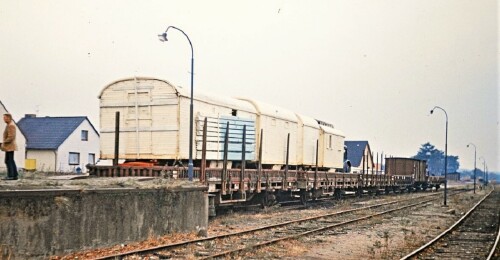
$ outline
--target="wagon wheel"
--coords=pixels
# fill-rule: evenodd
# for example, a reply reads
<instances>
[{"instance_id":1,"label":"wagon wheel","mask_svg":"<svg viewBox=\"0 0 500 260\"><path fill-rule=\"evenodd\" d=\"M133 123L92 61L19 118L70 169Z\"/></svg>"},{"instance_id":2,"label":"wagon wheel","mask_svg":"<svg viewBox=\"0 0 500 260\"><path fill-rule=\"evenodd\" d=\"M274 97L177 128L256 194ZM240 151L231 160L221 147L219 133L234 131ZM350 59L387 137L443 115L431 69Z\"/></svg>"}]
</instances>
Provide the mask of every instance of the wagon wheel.
<instances>
[{"instance_id":1,"label":"wagon wheel","mask_svg":"<svg viewBox=\"0 0 500 260\"><path fill-rule=\"evenodd\" d=\"M300 193L300 201L303 206L307 206L308 196L307 192L304 191Z\"/></svg>"},{"instance_id":2,"label":"wagon wheel","mask_svg":"<svg viewBox=\"0 0 500 260\"><path fill-rule=\"evenodd\" d=\"M276 196L273 194L265 192L261 200L261 207L264 209L268 207L270 207L276 204Z\"/></svg>"},{"instance_id":3,"label":"wagon wheel","mask_svg":"<svg viewBox=\"0 0 500 260\"><path fill-rule=\"evenodd\" d=\"M342 198L342 192L339 190L335 190L335 197L337 200L341 200Z\"/></svg>"},{"instance_id":4,"label":"wagon wheel","mask_svg":"<svg viewBox=\"0 0 500 260\"><path fill-rule=\"evenodd\" d=\"M358 188L356 192L356 196L358 197L362 197L363 193L363 189L362 188Z\"/></svg>"}]
</instances>

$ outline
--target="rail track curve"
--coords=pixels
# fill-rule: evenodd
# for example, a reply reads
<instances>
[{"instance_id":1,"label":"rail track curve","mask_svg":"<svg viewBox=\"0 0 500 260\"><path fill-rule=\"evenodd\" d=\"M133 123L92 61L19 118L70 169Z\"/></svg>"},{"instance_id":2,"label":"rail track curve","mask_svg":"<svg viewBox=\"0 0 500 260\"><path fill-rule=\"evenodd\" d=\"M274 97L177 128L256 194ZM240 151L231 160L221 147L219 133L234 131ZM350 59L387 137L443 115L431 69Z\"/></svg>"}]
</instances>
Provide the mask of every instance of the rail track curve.
<instances>
[{"instance_id":1,"label":"rail track curve","mask_svg":"<svg viewBox=\"0 0 500 260\"><path fill-rule=\"evenodd\" d=\"M415 259L493 259L495 250L498 246L500 235L500 192L498 189L491 191L478 202L466 213L449 228L424 245L405 256L400 260Z\"/></svg>"}]
</instances>

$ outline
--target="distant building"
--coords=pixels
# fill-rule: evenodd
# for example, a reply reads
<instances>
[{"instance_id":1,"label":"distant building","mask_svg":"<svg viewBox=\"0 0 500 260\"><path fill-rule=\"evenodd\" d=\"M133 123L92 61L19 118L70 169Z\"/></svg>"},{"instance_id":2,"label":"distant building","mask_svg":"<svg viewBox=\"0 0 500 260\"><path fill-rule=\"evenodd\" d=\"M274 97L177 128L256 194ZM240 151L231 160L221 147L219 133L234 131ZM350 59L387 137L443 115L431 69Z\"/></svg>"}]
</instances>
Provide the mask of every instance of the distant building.
<instances>
[{"instance_id":1,"label":"distant building","mask_svg":"<svg viewBox=\"0 0 500 260\"><path fill-rule=\"evenodd\" d=\"M458 181L462 178L460 178L460 173L456 172L452 173L447 173L447 179L453 181Z\"/></svg>"},{"instance_id":2,"label":"distant building","mask_svg":"<svg viewBox=\"0 0 500 260\"><path fill-rule=\"evenodd\" d=\"M14 122L17 128L16 137L16 142L18 150L14 152L14 157L16 164L17 168L24 168L25 158L25 153L26 139L23 133L16 123ZM0 111L1 115L0 124L0 135L3 136L3 132L5 129L6 125L3 119L3 114L8 113L8 111L0 100ZM0 151L0 172L6 172L6 166L4 162L5 160L5 153ZM0 142L2 142L1 138Z\"/></svg>"},{"instance_id":3,"label":"distant building","mask_svg":"<svg viewBox=\"0 0 500 260\"><path fill-rule=\"evenodd\" d=\"M37 117L34 115L27 115L18 122L19 127L25 134L27 139L26 152L26 159L36 159L36 171L53 172L86 172L86 164L95 164L99 154L99 134L87 117Z\"/></svg>"},{"instance_id":4,"label":"distant building","mask_svg":"<svg viewBox=\"0 0 500 260\"><path fill-rule=\"evenodd\" d=\"M371 169L375 167L372 154L368 141L345 141L344 143L346 147L347 151L347 158L351 163L351 173L362 173L363 171L366 173L371 173Z\"/></svg>"}]
</instances>

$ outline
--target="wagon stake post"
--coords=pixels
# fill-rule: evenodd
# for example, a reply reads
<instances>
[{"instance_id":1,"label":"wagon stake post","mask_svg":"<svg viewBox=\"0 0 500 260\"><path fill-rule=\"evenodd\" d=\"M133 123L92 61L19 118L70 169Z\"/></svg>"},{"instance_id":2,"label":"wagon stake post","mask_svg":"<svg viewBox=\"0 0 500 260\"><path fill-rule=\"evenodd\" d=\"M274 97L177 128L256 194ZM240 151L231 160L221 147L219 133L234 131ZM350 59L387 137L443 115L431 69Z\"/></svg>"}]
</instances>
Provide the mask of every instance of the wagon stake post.
<instances>
[{"instance_id":1,"label":"wagon stake post","mask_svg":"<svg viewBox=\"0 0 500 260\"><path fill-rule=\"evenodd\" d=\"M314 186L313 184L314 190L317 190L318 186L317 188L318 170L318 166L319 148L319 141L317 138L316 143L316 152L315 163L314 180Z\"/></svg>"},{"instance_id":2,"label":"wagon stake post","mask_svg":"<svg viewBox=\"0 0 500 260\"><path fill-rule=\"evenodd\" d=\"M200 182L204 183L207 179L206 178L206 154L207 146L206 148L207 142L207 125L208 121L206 116L204 120L203 131L202 150L202 157L200 173Z\"/></svg>"},{"instance_id":3,"label":"wagon stake post","mask_svg":"<svg viewBox=\"0 0 500 260\"><path fill-rule=\"evenodd\" d=\"M227 172L228 152L229 132L229 120L226 124L226 131L224 141L223 163L222 177L221 180L222 184L221 188L222 190L222 194L225 195L226 194L227 186Z\"/></svg>"},{"instance_id":4,"label":"wagon stake post","mask_svg":"<svg viewBox=\"0 0 500 260\"><path fill-rule=\"evenodd\" d=\"M257 192L260 193L261 191L261 183L262 165L262 154L263 148L262 150L263 140L263 130L262 128L260 132L259 145L258 163L257 176Z\"/></svg>"},{"instance_id":5,"label":"wagon stake post","mask_svg":"<svg viewBox=\"0 0 500 260\"><path fill-rule=\"evenodd\" d=\"M245 157L246 149L246 125L243 126L242 143L242 147L241 164L240 183L239 182L240 186L239 189L242 197L243 199L243 194L245 193L244 182L244 174L246 166L246 155Z\"/></svg>"},{"instance_id":6,"label":"wagon stake post","mask_svg":"<svg viewBox=\"0 0 500 260\"><path fill-rule=\"evenodd\" d=\"M116 111L115 118L115 138L114 155L113 166L117 166L118 164L119 156L119 152L120 134L120 112L118 111Z\"/></svg>"},{"instance_id":7,"label":"wagon stake post","mask_svg":"<svg viewBox=\"0 0 500 260\"><path fill-rule=\"evenodd\" d=\"M284 178L282 182L282 186L284 191L286 191L288 187L288 180L287 182L288 177L289 159L290 138L290 133L289 132L287 136L286 153L285 165L284 174Z\"/></svg>"}]
</instances>

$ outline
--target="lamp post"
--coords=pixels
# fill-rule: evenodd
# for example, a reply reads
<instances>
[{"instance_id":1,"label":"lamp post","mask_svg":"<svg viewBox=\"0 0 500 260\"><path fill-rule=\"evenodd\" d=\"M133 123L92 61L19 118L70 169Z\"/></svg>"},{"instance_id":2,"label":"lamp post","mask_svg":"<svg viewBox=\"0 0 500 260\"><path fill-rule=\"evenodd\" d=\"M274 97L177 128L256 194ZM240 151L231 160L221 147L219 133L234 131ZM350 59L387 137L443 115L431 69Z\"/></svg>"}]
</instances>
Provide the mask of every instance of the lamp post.
<instances>
[{"instance_id":1,"label":"lamp post","mask_svg":"<svg viewBox=\"0 0 500 260\"><path fill-rule=\"evenodd\" d=\"M476 149L477 151L476 145L472 144L474 143L470 143L467 145L467 149L470 145L474 146L474 152L475 150L474 156L475 154L474 159L474 187L473 191L474 189L474 195L476 192Z\"/></svg>"},{"instance_id":2,"label":"lamp post","mask_svg":"<svg viewBox=\"0 0 500 260\"><path fill-rule=\"evenodd\" d=\"M190 115L189 136L189 154L188 171L188 175L189 181L193 181L193 160L192 155L193 151L193 84L194 62L194 56L193 47L190 39L186 33L182 30L174 26L168 26L164 33L158 35L160 41L164 42L167 41L167 33L170 28L180 31L187 39L191 48L191 81L190 110Z\"/></svg>"},{"instance_id":3,"label":"lamp post","mask_svg":"<svg viewBox=\"0 0 500 260\"><path fill-rule=\"evenodd\" d=\"M486 174L485 172L486 176L486 183L487 185L489 181L488 170L488 166L485 162L485 168Z\"/></svg>"},{"instance_id":4,"label":"lamp post","mask_svg":"<svg viewBox=\"0 0 500 260\"><path fill-rule=\"evenodd\" d=\"M442 110L445 114L446 118L446 122L445 141L445 162L444 167L445 173L445 177L444 196L444 206L448 205L447 204L447 146L448 128L448 116L446 111L442 108L438 106L435 106L430 112L430 114L433 114L434 110L437 109Z\"/></svg>"}]
</instances>

